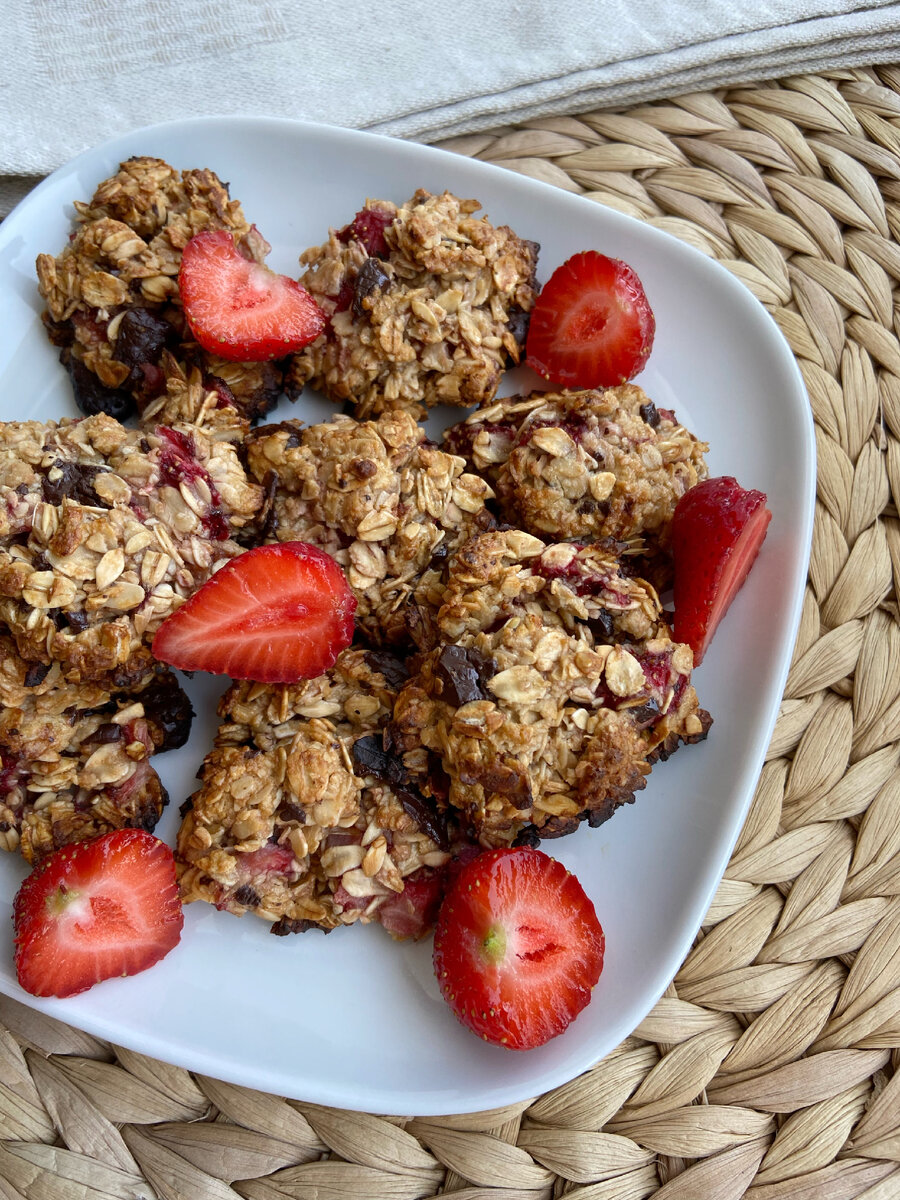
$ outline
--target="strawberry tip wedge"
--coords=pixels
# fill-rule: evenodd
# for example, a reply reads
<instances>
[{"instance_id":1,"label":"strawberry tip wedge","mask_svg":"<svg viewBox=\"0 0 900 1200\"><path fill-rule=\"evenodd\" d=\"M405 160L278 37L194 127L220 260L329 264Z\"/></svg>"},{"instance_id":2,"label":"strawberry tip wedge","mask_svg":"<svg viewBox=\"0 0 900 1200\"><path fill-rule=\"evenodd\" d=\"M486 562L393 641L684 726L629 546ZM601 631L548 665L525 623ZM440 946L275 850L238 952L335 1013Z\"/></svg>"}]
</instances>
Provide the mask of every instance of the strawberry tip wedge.
<instances>
[{"instance_id":1,"label":"strawberry tip wedge","mask_svg":"<svg viewBox=\"0 0 900 1200\"><path fill-rule=\"evenodd\" d=\"M526 363L549 381L566 387L587 388L619 386L641 372L652 349L656 321L639 277L628 264L591 250L576 254L556 269L543 287L531 312L526 343Z\"/></svg>"},{"instance_id":2,"label":"strawberry tip wedge","mask_svg":"<svg viewBox=\"0 0 900 1200\"><path fill-rule=\"evenodd\" d=\"M693 650L695 667L700 664L718 626L744 582L759 552L771 518L765 493L741 487L734 477L719 477L702 481L686 492L677 503L671 527L671 545L674 567L674 632L677 641L689 644Z\"/></svg>"},{"instance_id":3,"label":"strawberry tip wedge","mask_svg":"<svg viewBox=\"0 0 900 1200\"><path fill-rule=\"evenodd\" d=\"M33 996L73 996L106 979L133 975L148 969L169 953L180 940L183 918L171 849L153 835L139 829L125 829L61 848L40 863L22 884L14 900L15 962L20 985Z\"/></svg>"},{"instance_id":4,"label":"strawberry tip wedge","mask_svg":"<svg viewBox=\"0 0 900 1200\"><path fill-rule=\"evenodd\" d=\"M434 942L434 967L442 995L460 1021L485 1040L511 1049L524 1050L540 1046L561 1033L588 1003L602 970L605 938L592 904L578 880L559 863L539 850L524 847L500 849L479 854L462 868L447 893L439 913Z\"/></svg>"},{"instance_id":5,"label":"strawberry tip wedge","mask_svg":"<svg viewBox=\"0 0 900 1200\"><path fill-rule=\"evenodd\" d=\"M198 670L266 683L288 683L317 676L334 665L338 655L352 641L356 600L339 565L324 551L303 542L285 542L251 549L226 563L191 597L159 626L153 641L153 655L159 660L183 670Z\"/></svg>"},{"instance_id":6,"label":"strawberry tip wedge","mask_svg":"<svg viewBox=\"0 0 900 1200\"><path fill-rule=\"evenodd\" d=\"M179 275L179 288L186 318L195 339L206 350L230 361L251 362L283 357L302 348L317 338L325 329L325 318L312 296L297 282L241 255L228 231L207 231L195 235L184 248Z\"/></svg>"}]
</instances>

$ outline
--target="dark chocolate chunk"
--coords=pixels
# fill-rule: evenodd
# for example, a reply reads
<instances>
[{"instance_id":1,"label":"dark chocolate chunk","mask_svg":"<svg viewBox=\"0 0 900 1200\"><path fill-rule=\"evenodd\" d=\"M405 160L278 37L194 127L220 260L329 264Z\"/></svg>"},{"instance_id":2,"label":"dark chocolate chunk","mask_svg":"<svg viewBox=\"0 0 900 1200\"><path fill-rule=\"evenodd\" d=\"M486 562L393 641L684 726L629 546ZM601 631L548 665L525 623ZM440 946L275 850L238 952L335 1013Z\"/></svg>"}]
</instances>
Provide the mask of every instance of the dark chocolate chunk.
<instances>
[{"instance_id":1,"label":"dark chocolate chunk","mask_svg":"<svg viewBox=\"0 0 900 1200\"><path fill-rule=\"evenodd\" d=\"M512 306L509 311L508 327L519 347L524 348L527 338L530 320L530 313L517 306Z\"/></svg>"},{"instance_id":2,"label":"dark chocolate chunk","mask_svg":"<svg viewBox=\"0 0 900 1200\"><path fill-rule=\"evenodd\" d=\"M406 664L399 658L388 651L380 650L369 650L364 653L367 664L375 671L382 675L388 688L399 691L410 677Z\"/></svg>"},{"instance_id":3,"label":"dark chocolate chunk","mask_svg":"<svg viewBox=\"0 0 900 1200\"><path fill-rule=\"evenodd\" d=\"M24 687L34 687L40 684L49 672L51 664L47 663L31 663L28 667L24 679Z\"/></svg>"},{"instance_id":4,"label":"dark chocolate chunk","mask_svg":"<svg viewBox=\"0 0 900 1200\"><path fill-rule=\"evenodd\" d=\"M306 810L299 804L291 800L285 800L280 806L276 815L282 820L287 821L293 821L301 823L305 822L307 818Z\"/></svg>"},{"instance_id":5,"label":"dark chocolate chunk","mask_svg":"<svg viewBox=\"0 0 900 1200\"><path fill-rule=\"evenodd\" d=\"M100 744L109 744L122 740L124 733L122 727L114 722L107 722L100 726L93 735L90 740Z\"/></svg>"},{"instance_id":6,"label":"dark chocolate chunk","mask_svg":"<svg viewBox=\"0 0 900 1200\"><path fill-rule=\"evenodd\" d=\"M66 348L60 353L60 360L68 371L72 384L75 402L80 411L86 415L94 415L102 412L119 421L123 421L135 413L136 405L133 396L126 390L109 388L102 384L96 375L91 371Z\"/></svg>"},{"instance_id":7,"label":"dark chocolate chunk","mask_svg":"<svg viewBox=\"0 0 900 1200\"><path fill-rule=\"evenodd\" d=\"M237 904L248 907L257 907L260 903L260 897L256 890L249 884L245 883L238 887L234 893L232 898Z\"/></svg>"},{"instance_id":8,"label":"dark chocolate chunk","mask_svg":"<svg viewBox=\"0 0 900 1200\"><path fill-rule=\"evenodd\" d=\"M187 742L190 732L194 711L186 694L179 685L175 676L168 672L158 676L138 697L143 706L145 715L151 727L151 733L157 752L179 748Z\"/></svg>"},{"instance_id":9,"label":"dark chocolate chunk","mask_svg":"<svg viewBox=\"0 0 900 1200\"><path fill-rule=\"evenodd\" d=\"M133 386L143 383L144 375L141 369L144 364L157 365L167 344L177 340L177 333L169 323L146 308L134 307L125 311L120 320L115 341L114 358L131 369L129 383Z\"/></svg>"},{"instance_id":10,"label":"dark chocolate chunk","mask_svg":"<svg viewBox=\"0 0 900 1200\"><path fill-rule=\"evenodd\" d=\"M613 637L614 631L614 619L610 611L602 607L596 617L590 619L587 623L588 627L599 642Z\"/></svg>"},{"instance_id":11,"label":"dark chocolate chunk","mask_svg":"<svg viewBox=\"0 0 900 1200\"><path fill-rule=\"evenodd\" d=\"M496 673L496 664L477 650L452 645L443 647L438 657L434 673L443 686L441 698L457 708L470 702L487 698L482 684Z\"/></svg>"},{"instance_id":12,"label":"dark chocolate chunk","mask_svg":"<svg viewBox=\"0 0 900 1200\"><path fill-rule=\"evenodd\" d=\"M97 494L94 489L94 479L100 471L99 467L56 460L50 470L55 477L44 476L41 486L42 498L46 503L58 505L66 498L83 505L98 507L109 507Z\"/></svg>"},{"instance_id":13,"label":"dark chocolate chunk","mask_svg":"<svg viewBox=\"0 0 900 1200\"><path fill-rule=\"evenodd\" d=\"M296 933L302 933L317 929L326 934L332 930L325 928L313 921L305 919L293 919L283 916L270 927L270 933L277 936L285 936Z\"/></svg>"},{"instance_id":14,"label":"dark chocolate chunk","mask_svg":"<svg viewBox=\"0 0 900 1200\"><path fill-rule=\"evenodd\" d=\"M363 306L362 301L377 289L385 290L390 283L390 279L377 258L368 257L358 271L355 284L352 305L352 312L355 317L360 318L364 316L367 310Z\"/></svg>"},{"instance_id":15,"label":"dark chocolate chunk","mask_svg":"<svg viewBox=\"0 0 900 1200\"><path fill-rule=\"evenodd\" d=\"M352 749L352 758L362 774L371 774L388 783L404 810L443 851L449 849L449 837L444 817L435 810L422 795L413 789L400 759L386 751L379 737L372 735L356 740Z\"/></svg>"},{"instance_id":16,"label":"dark chocolate chunk","mask_svg":"<svg viewBox=\"0 0 900 1200\"><path fill-rule=\"evenodd\" d=\"M644 422L653 428L657 428L660 421L660 416L656 407L651 400L639 407L639 412L641 417Z\"/></svg>"}]
</instances>

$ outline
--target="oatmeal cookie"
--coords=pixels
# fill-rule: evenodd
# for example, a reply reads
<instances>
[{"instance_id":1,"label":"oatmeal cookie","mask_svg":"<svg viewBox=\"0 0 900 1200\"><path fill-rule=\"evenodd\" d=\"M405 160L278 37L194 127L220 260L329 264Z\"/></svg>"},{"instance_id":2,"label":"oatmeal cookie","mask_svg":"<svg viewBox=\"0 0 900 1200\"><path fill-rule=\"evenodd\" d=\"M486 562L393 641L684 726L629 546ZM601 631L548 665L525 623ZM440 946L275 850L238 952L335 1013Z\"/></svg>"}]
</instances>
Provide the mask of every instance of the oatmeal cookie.
<instances>
[{"instance_id":1,"label":"oatmeal cookie","mask_svg":"<svg viewBox=\"0 0 900 1200\"><path fill-rule=\"evenodd\" d=\"M442 808L461 813L463 833L489 848L572 832L582 819L597 826L644 786L653 762L672 753L680 743L701 740L711 724L690 683L693 662L690 647L672 641L653 588L622 573L609 545L548 547L521 531L501 531L471 539L451 563L442 602L430 630L439 643L420 658L417 673L399 694L386 740L422 792Z\"/></svg>"},{"instance_id":2,"label":"oatmeal cookie","mask_svg":"<svg viewBox=\"0 0 900 1200\"><path fill-rule=\"evenodd\" d=\"M370 200L349 226L331 233L328 242L305 252L299 261L306 270L300 278L330 320L325 334L292 358L286 377L287 390L297 392L307 383L337 401L354 403L358 418L401 407L417 416L436 403L472 406L492 399L507 363L518 363L523 355L527 318L536 297L535 274L538 246L473 215L480 207L479 202L420 190L401 208L386 201Z\"/></svg>"},{"instance_id":3,"label":"oatmeal cookie","mask_svg":"<svg viewBox=\"0 0 900 1200\"><path fill-rule=\"evenodd\" d=\"M709 447L684 428L669 409L658 409L639 387L628 384L612 389L533 394L498 400L447 431L443 444L450 453L459 454L494 487L503 516L511 524L547 540L596 540L606 537L632 542L635 550L645 547L650 556L665 548L677 499L708 474L703 455Z\"/></svg>"},{"instance_id":4,"label":"oatmeal cookie","mask_svg":"<svg viewBox=\"0 0 900 1200\"><path fill-rule=\"evenodd\" d=\"M150 644L157 627L225 561L242 551L232 536L252 519L262 502L262 489L248 480L233 446L191 426L130 430L102 413L82 420L6 422L0 425L0 622L10 630L21 655L32 662L61 664L66 682L95 681L121 687L153 672Z\"/></svg>"},{"instance_id":5,"label":"oatmeal cookie","mask_svg":"<svg viewBox=\"0 0 900 1200\"><path fill-rule=\"evenodd\" d=\"M194 712L172 673L159 667L140 689L115 693L97 684L66 684L58 664L47 666L22 660L9 636L0 635L0 849L19 850L32 863L61 846L128 826L153 830L168 797L149 759L152 754L185 744Z\"/></svg>"},{"instance_id":6,"label":"oatmeal cookie","mask_svg":"<svg viewBox=\"0 0 900 1200\"><path fill-rule=\"evenodd\" d=\"M431 568L419 583L407 622L419 649L431 649L439 643L469 644L476 633L489 630L512 617L535 613L547 625L558 626L579 637L585 630L595 642L640 641L669 636L658 595L652 585L628 572L622 544L611 540L584 545L561 543L549 545L521 530L504 529L471 536L441 569Z\"/></svg>"},{"instance_id":7,"label":"oatmeal cookie","mask_svg":"<svg viewBox=\"0 0 900 1200\"><path fill-rule=\"evenodd\" d=\"M44 323L70 374L77 403L84 413L104 412L121 420L136 409L149 419L160 419L156 400L166 395L169 376L197 368L208 390L224 389L241 416L252 419L270 410L281 392L282 370L273 363L232 363L206 352L195 343L185 322L178 289L178 276L183 248L195 234L209 230L228 230L244 256L262 263L270 247L244 216L240 204L229 197L227 187L210 170L179 171L157 158L137 157L122 163L117 174L100 184L90 203L75 202L78 225L71 239L58 256L39 254L36 265L40 292L47 305Z\"/></svg>"},{"instance_id":8,"label":"oatmeal cookie","mask_svg":"<svg viewBox=\"0 0 900 1200\"><path fill-rule=\"evenodd\" d=\"M184 901L204 900L238 915L250 911L270 922L276 935L378 920L395 936L417 935L431 922L440 892L440 869L448 860L448 832L432 806L406 784L399 764L384 753L380 734L405 673L401 663L386 653L351 649L343 652L331 672L298 685L234 684L219 703L222 725L200 773L201 785L188 802L177 841L176 858Z\"/></svg>"},{"instance_id":9,"label":"oatmeal cookie","mask_svg":"<svg viewBox=\"0 0 900 1200\"><path fill-rule=\"evenodd\" d=\"M267 540L299 540L313 543L331 554L344 569L358 601L357 626L375 644L403 642L407 638L406 611L423 574L461 545L468 536L493 524L484 504L493 494L483 479L464 471L464 461L433 446L408 412L391 412L364 423L342 415L329 422L304 428L296 420L258 429L248 438L246 458L251 477L267 488L269 501L262 527Z\"/></svg>"}]
</instances>

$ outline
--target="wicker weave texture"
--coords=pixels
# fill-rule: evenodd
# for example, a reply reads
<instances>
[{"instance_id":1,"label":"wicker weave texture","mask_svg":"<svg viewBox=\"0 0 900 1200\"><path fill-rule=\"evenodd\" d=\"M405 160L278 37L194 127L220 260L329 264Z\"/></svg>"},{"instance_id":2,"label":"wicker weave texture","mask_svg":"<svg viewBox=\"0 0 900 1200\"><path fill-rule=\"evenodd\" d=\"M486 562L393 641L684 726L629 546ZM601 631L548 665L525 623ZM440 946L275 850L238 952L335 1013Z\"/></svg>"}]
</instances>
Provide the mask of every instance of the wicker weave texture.
<instances>
[{"instance_id":1,"label":"wicker weave texture","mask_svg":"<svg viewBox=\"0 0 900 1200\"><path fill-rule=\"evenodd\" d=\"M138 1196L190 1200L414 1200L452 1193L458 1200L644 1200L843 1200L900 1198L900 926L900 312L900 67L835 72L651 104L622 113L592 112L455 140L446 146L576 192L667 230L727 265L773 314L802 367L816 423L819 456L817 517L801 628L778 723L751 812L698 940L662 1000L631 1037L592 1070L545 1096L490 1113L431 1120L375 1117L292 1102L206 1079L108 1045L0 997L0 1200L123 1200Z\"/></svg>"}]
</instances>

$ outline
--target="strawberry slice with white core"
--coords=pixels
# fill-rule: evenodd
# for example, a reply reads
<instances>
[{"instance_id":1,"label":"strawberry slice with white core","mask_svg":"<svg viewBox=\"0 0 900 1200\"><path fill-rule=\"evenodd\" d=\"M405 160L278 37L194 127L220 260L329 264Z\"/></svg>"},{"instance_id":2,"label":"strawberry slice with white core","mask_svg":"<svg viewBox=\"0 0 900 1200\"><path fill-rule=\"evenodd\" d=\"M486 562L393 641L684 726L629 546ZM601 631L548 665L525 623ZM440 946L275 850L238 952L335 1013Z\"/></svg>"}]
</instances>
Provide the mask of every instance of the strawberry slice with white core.
<instances>
[{"instance_id":1,"label":"strawberry slice with white core","mask_svg":"<svg viewBox=\"0 0 900 1200\"><path fill-rule=\"evenodd\" d=\"M23 883L14 901L16 970L21 986L32 995L65 997L82 992L104 979L137 974L155 964L179 942L183 921L172 851L160 840L142 830L126 829L62 848L40 863Z\"/></svg>"},{"instance_id":2,"label":"strawberry slice with white core","mask_svg":"<svg viewBox=\"0 0 900 1200\"><path fill-rule=\"evenodd\" d=\"M195 339L206 350L230 361L249 362L280 358L303 348L324 331L326 320L316 302L299 283L241 255L228 231L207 231L194 236L184 248L179 275L179 287L186 318Z\"/></svg>"},{"instance_id":3,"label":"strawberry slice with white core","mask_svg":"<svg viewBox=\"0 0 900 1200\"><path fill-rule=\"evenodd\" d=\"M461 869L442 904L435 933L434 966L442 994L460 1021L485 1040L513 1049L533 1049L561 1033L587 1004L603 967L604 935L593 906L577 879L555 860L538 850L523 847L490 851L479 855Z\"/></svg>"},{"instance_id":4,"label":"strawberry slice with white core","mask_svg":"<svg viewBox=\"0 0 900 1200\"><path fill-rule=\"evenodd\" d=\"M618 386L641 372L651 351L655 333L655 319L639 276L628 264L595 251L584 251L573 256L556 269L543 287L531 313L526 344L526 363L549 381L570 388L593 388Z\"/></svg>"},{"instance_id":5,"label":"strawberry slice with white core","mask_svg":"<svg viewBox=\"0 0 900 1200\"><path fill-rule=\"evenodd\" d=\"M320 548L301 542L287 542L254 548L229 561L159 627L152 646L155 658L183 670L199 670L267 683L296 681L317 676L333 666L339 653L352 641L356 600L338 563Z\"/></svg>"},{"instance_id":6,"label":"strawberry slice with white core","mask_svg":"<svg viewBox=\"0 0 900 1200\"><path fill-rule=\"evenodd\" d=\"M678 502L670 529L674 568L674 632L676 640L690 645L694 654L694 666L700 664L718 626L745 580L759 552L771 518L763 491L741 488L733 476L706 479L688 491Z\"/></svg>"}]
</instances>

